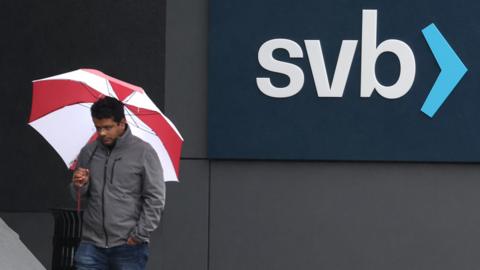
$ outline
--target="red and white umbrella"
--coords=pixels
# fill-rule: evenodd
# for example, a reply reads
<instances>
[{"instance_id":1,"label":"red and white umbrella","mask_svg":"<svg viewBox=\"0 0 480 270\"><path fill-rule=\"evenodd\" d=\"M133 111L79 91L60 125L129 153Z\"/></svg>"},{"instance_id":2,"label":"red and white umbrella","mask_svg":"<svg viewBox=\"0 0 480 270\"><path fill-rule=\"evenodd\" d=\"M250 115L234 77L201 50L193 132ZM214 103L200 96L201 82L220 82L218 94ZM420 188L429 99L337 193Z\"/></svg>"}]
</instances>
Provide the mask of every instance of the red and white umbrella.
<instances>
[{"instance_id":1,"label":"red and white umbrella","mask_svg":"<svg viewBox=\"0 0 480 270\"><path fill-rule=\"evenodd\" d=\"M109 76L97 70L89 69L81 69L39 80L33 81L33 90L32 107L29 124L41 134L59 154L67 166L71 168L75 165L75 161L82 147L96 138L96 130L91 119L90 108L93 103L101 97L108 96L118 99L125 105L125 114L127 122L133 134L150 144L155 150L159 157L166 181L178 181L179 166L181 150L183 139L173 123L168 119L162 113L146 94L142 88L119 80Z\"/></svg>"}]
</instances>

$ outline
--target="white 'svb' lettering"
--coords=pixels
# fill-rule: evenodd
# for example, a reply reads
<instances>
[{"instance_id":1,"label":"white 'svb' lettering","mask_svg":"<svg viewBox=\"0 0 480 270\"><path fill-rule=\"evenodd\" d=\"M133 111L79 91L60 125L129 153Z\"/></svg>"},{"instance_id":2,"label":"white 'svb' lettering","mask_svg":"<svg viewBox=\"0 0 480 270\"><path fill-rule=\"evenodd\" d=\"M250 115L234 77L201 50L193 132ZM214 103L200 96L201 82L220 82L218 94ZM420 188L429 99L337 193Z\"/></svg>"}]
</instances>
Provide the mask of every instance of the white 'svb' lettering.
<instances>
[{"instance_id":1,"label":"white 'svb' lettering","mask_svg":"<svg viewBox=\"0 0 480 270\"><path fill-rule=\"evenodd\" d=\"M396 99L405 95L410 89L415 79L416 69L415 57L411 49L405 42L394 39L388 39L377 45L377 10L363 10L362 23L361 61L361 76L360 97L369 98L375 90L383 97L389 99ZM289 84L283 87L277 87L273 85L270 78L266 77L256 78L258 89L267 96L278 98L288 98L300 92L304 86L305 77L302 69L297 65L275 59L272 55L274 51L280 49L286 50L291 58L304 58L304 52L299 44L289 39L273 39L265 42L258 51L258 62L266 70L286 75L290 80ZM357 40L343 40L331 84L329 81L320 40L304 40L305 48L318 97L342 97L350 71L358 42ZM399 59L400 67L399 77L393 85L385 86L378 82L375 71L375 65L379 56L386 52L393 53Z\"/></svg>"}]
</instances>

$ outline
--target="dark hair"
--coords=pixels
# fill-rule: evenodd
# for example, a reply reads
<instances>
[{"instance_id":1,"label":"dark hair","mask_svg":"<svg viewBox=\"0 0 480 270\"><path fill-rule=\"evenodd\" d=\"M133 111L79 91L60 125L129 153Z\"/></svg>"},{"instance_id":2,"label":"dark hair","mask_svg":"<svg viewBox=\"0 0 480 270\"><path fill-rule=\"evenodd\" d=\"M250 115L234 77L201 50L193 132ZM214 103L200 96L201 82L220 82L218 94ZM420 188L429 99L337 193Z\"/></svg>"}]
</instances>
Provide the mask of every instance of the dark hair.
<instances>
[{"instance_id":1,"label":"dark hair","mask_svg":"<svg viewBox=\"0 0 480 270\"><path fill-rule=\"evenodd\" d=\"M91 107L91 117L98 119L113 118L114 121L118 123L125 117L124 112L124 107L123 103L112 97L104 96L106 97L101 98L94 103Z\"/></svg>"}]
</instances>

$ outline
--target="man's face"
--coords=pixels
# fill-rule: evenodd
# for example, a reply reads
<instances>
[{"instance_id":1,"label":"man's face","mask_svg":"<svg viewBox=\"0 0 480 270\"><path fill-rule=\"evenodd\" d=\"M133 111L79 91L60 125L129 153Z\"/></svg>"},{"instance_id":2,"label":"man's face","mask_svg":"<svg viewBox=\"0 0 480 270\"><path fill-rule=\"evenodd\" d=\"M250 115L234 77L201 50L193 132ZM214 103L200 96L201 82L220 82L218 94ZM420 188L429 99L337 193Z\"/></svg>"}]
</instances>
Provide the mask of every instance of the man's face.
<instances>
[{"instance_id":1,"label":"man's face","mask_svg":"<svg viewBox=\"0 0 480 270\"><path fill-rule=\"evenodd\" d=\"M118 123L113 120L113 118L105 118L101 119L93 118L93 120L98 136L103 144L107 146L110 146L114 144L117 138L119 138L123 133L125 129L125 119L123 119Z\"/></svg>"}]
</instances>

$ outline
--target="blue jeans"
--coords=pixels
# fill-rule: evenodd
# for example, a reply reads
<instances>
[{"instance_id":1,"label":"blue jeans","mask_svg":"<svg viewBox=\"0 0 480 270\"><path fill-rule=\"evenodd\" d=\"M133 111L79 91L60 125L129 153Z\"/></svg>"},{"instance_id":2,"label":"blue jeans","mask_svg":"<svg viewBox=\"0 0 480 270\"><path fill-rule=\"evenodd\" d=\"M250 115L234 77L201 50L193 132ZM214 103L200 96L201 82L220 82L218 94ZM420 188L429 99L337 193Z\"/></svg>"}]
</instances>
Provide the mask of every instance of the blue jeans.
<instances>
[{"instance_id":1,"label":"blue jeans","mask_svg":"<svg viewBox=\"0 0 480 270\"><path fill-rule=\"evenodd\" d=\"M75 265L77 270L144 270L148 259L149 253L148 244L146 243L131 246L127 244L110 248L101 248L88 243L80 243L75 255Z\"/></svg>"}]
</instances>

